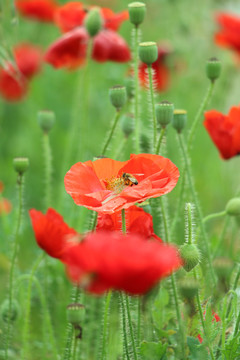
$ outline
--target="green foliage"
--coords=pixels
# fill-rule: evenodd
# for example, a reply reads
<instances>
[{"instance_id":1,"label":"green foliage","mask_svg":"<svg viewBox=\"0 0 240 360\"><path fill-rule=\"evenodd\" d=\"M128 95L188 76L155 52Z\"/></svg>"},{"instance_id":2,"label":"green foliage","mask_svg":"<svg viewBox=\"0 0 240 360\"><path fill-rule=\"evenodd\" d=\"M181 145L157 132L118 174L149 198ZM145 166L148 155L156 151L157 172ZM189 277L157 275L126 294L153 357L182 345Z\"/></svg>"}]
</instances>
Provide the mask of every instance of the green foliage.
<instances>
[{"instance_id":1,"label":"green foliage","mask_svg":"<svg viewBox=\"0 0 240 360\"><path fill-rule=\"evenodd\" d=\"M166 354L167 347L168 345L167 344L163 344L160 342L142 342L140 348L140 353L142 357L142 360L150 360L148 359L155 360L163 360L167 359Z\"/></svg>"},{"instance_id":2,"label":"green foliage","mask_svg":"<svg viewBox=\"0 0 240 360\"><path fill-rule=\"evenodd\" d=\"M240 358L240 343L239 338L240 332L239 332L236 337L230 337L227 342L224 351L223 349L223 353L225 356L225 360L235 360Z\"/></svg>"},{"instance_id":3,"label":"green foliage","mask_svg":"<svg viewBox=\"0 0 240 360\"><path fill-rule=\"evenodd\" d=\"M189 348L190 352L190 355L189 359L194 360L205 360L209 359L208 353L205 347L206 346L204 346L200 344L198 339L190 336L188 336L187 339L187 344Z\"/></svg>"}]
</instances>

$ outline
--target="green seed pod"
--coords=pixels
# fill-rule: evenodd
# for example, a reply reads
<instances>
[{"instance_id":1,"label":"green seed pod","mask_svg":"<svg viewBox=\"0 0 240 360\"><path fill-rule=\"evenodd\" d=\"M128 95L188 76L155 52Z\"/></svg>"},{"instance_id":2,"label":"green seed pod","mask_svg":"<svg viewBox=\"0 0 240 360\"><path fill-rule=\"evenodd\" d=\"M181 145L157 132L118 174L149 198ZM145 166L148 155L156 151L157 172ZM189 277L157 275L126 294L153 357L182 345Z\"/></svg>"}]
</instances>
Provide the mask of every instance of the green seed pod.
<instances>
[{"instance_id":1,"label":"green seed pod","mask_svg":"<svg viewBox=\"0 0 240 360\"><path fill-rule=\"evenodd\" d=\"M88 34L92 37L93 37L98 34L98 33L101 29L103 24L103 21L102 17L98 8L92 8L94 9L90 10L85 19L84 24L87 30Z\"/></svg>"},{"instance_id":2,"label":"green seed pod","mask_svg":"<svg viewBox=\"0 0 240 360\"><path fill-rule=\"evenodd\" d=\"M199 282L192 278L185 278L180 280L179 279L178 285L179 283L179 289L182 296L188 300L189 300L193 299L196 295L199 288Z\"/></svg>"},{"instance_id":3,"label":"green seed pod","mask_svg":"<svg viewBox=\"0 0 240 360\"><path fill-rule=\"evenodd\" d=\"M187 120L187 112L184 110L174 110L174 113L172 121L172 125L180 134L182 130L183 130L186 124Z\"/></svg>"},{"instance_id":4,"label":"green seed pod","mask_svg":"<svg viewBox=\"0 0 240 360\"><path fill-rule=\"evenodd\" d=\"M158 56L158 48L156 42L143 42L139 44L139 57L141 61L149 66L157 60Z\"/></svg>"},{"instance_id":5,"label":"green seed pod","mask_svg":"<svg viewBox=\"0 0 240 360\"><path fill-rule=\"evenodd\" d=\"M38 121L39 125L43 131L43 132L48 133L52 128L54 124L55 120L55 116L54 112L46 110L42 111L39 111L38 114Z\"/></svg>"},{"instance_id":6,"label":"green seed pod","mask_svg":"<svg viewBox=\"0 0 240 360\"><path fill-rule=\"evenodd\" d=\"M134 97L134 80L132 76L130 76L125 79L125 83L127 95L128 98L131 99Z\"/></svg>"},{"instance_id":7,"label":"green seed pod","mask_svg":"<svg viewBox=\"0 0 240 360\"><path fill-rule=\"evenodd\" d=\"M151 144L149 136L145 133L141 133L140 136L140 142L141 152L144 153L150 153L151 151Z\"/></svg>"},{"instance_id":8,"label":"green seed pod","mask_svg":"<svg viewBox=\"0 0 240 360\"><path fill-rule=\"evenodd\" d=\"M21 175L28 169L29 165L29 159L27 158L22 157L18 157L13 159L13 165L16 172L20 175Z\"/></svg>"},{"instance_id":9,"label":"green seed pod","mask_svg":"<svg viewBox=\"0 0 240 360\"><path fill-rule=\"evenodd\" d=\"M233 198L230 200L228 202L225 209L228 215L233 216L239 216L240 214L240 197L236 197L238 198Z\"/></svg>"},{"instance_id":10,"label":"green seed pod","mask_svg":"<svg viewBox=\"0 0 240 360\"><path fill-rule=\"evenodd\" d=\"M145 3L139 2L133 2L129 4L128 7L130 22L136 26L136 27L140 25L143 21L145 16L146 11L146 7Z\"/></svg>"},{"instance_id":11,"label":"green seed pod","mask_svg":"<svg viewBox=\"0 0 240 360\"><path fill-rule=\"evenodd\" d=\"M180 255L183 261L183 265L184 269L188 272L192 270L198 264L200 260L200 253L198 248L193 244L185 244L180 247Z\"/></svg>"},{"instance_id":12,"label":"green seed pod","mask_svg":"<svg viewBox=\"0 0 240 360\"><path fill-rule=\"evenodd\" d=\"M121 128L126 138L128 138L134 130L134 118L133 114L126 114L122 116L121 121Z\"/></svg>"},{"instance_id":13,"label":"green seed pod","mask_svg":"<svg viewBox=\"0 0 240 360\"><path fill-rule=\"evenodd\" d=\"M83 321L85 314L85 306L81 304L77 303L72 303L67 306L67 321L73 325L74 326L76 326L80 325Z\"/></svg>"},{"instance_id":14,"label":"green seed pod","mask_svg":"<svg viewBox=\"0 0 240 360\"><path fill-rule=\"evenodd\" d=\"M157 118L158 123L164 128L172 121L173 117L174 105L171 103L167 101L163 101L155 105L156 118Z\"/></svg>"},{"instance_id":15,"label":"green seed pod","mask_svg":"<svg viewBox=\"0 0 240 360\"><path fill-rule=\"evenodd\" d=\"M116 109L116 110L120 110L124 105L126 103L127 95L126 91L126 87L117 85L111 88L110 88L109 92L110 100L112 104Z\"/></svg>"},{"instance_id":16,"label":"green seed pod","mask_svg":"<svg viewBox=\"0 0 240 360\"><path fill-rule=\"evenodd\" d=\"M9 300L7 299L2 303L1 308L1 316L3 320L3 321L7 323L8 321L13 322L15 322L19 316L20 310L18 302L14 299L12 300L11 313L9 317Z\"/></svg>"},{"instance_id":17,"label":"green seed pod","mask_svg":"<svg viewBox=\"0 0 240 360\"><path fill-rule=\"evenodd\" d=\"M215 57L213 57L209 59L206 64L206 74L209 80L210 80L213 82L218 78L219 78L221 71L221 62Z\"/></svg>"}]
</instances>

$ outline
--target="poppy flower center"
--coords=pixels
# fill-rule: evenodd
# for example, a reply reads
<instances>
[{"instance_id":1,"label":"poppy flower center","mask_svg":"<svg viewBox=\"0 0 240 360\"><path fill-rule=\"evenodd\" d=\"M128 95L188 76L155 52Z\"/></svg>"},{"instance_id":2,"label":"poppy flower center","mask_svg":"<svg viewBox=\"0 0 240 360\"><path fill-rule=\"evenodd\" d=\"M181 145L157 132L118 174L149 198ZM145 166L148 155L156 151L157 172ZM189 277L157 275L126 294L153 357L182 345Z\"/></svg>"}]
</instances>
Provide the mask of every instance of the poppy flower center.
<instances>
[{"instance_id":1,"label":"poppy flower center","mask_svg":"<svg viewBox=\"0 0 240 360\"><path fill-rule=\"evenodd\" d=\"M105 182L106 188L108 190L110 190L117 194L121 193L121 192L125 187L125 183L123 178L122 177L119 177L115 178L107 179L103 182Z\"/></svg>"}]
</instances>

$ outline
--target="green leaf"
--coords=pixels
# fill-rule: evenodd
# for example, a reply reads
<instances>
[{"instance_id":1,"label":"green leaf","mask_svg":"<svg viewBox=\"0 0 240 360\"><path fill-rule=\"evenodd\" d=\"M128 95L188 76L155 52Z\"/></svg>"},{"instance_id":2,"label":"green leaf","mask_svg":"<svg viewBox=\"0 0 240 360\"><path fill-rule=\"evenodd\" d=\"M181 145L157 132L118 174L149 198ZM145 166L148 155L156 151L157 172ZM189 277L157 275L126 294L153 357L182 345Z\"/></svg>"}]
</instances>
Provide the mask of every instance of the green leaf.
<instances>
[{"instance_id":1,"label":"green leaf","mask_svg":"<svg viewBox=\"0 0 240 360\"><path fill-rule=\"evenodd\" d=\"M198 339L193 337L188 336L187 339L187 344L189 348L190 352L190 359L193 360L205 360L209 359L208 353L206 348L201 344L200 344Z\"/></svg>"},{"instance_id":2,"label":"green leaf","mask_svg":"<svg viewBox=\"0 0 240 360\"><path fill-rule=\"evenodd\" d=\"M238 335L235 337L233 337L228 340L224 350L223 351L224 356L225 354L225 359L228 360L235 360L240 358L240 345L238 339L239 341L239 332Z\"/></svg>"},{"instance_id":3,"label":"green leaf","mask_svg":"<svg viewBox=\"0 0 240 360\"><path fill-rule=\"evenodd\" d=\"M169 345L165 344L160 343L162 342L155 343L157 342L142 342L140 348L140 353L141 355L143 360L150 360L148 359L155 360L162 360L166 357L164 355L166 354L167 346Z\"/></svg>"}]
</instances>

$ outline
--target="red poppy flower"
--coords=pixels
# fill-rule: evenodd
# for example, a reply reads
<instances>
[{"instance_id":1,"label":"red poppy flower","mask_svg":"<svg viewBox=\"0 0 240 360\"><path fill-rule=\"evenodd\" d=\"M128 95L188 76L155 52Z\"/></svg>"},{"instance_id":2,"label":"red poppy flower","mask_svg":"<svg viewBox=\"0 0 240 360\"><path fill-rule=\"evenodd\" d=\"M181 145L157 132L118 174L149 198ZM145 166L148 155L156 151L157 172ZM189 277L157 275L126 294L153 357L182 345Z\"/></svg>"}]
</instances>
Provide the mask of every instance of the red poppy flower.
<instances>
[{"instance_id":1,"label":"red poppy flower","mask_svg":"<svg viewBox=\"0 0 240 360\"><path fill-rule=\"evenodd\" d=\"M219 316L216 312L212 311L213 319L212 318L212 322L213 324L216 320L216 322L220 322L221 320ZM204 342L203 341L203 340L200 334L198 334L197 337L200 343ZM204 316L206 312L207 311L204 311Z\"/></svg>"},{"instance_id":2,"label":"red poppy flower","mask_svg":"<svg viewBox=\"0 0 240 360\"><path fill-rule=\"evenodd\" d=\"M79 162L72 166L64 178L66 191L70 194L77 205L85 206L89 209L104 213L111 213L128 208L136 203L140 203L149 198L158 197L171 191L175 186L178 180L179 172L176 166L168 159L161 156L148 154L141 154L137 155L131 155L130 160L123 162L105 158L94 161ZM137 180L138 184L131 186L125 185L125 181L122 177L123 173L129 173Z\"/></svg>"},{"instance_id":3,"label":"red poppy flower","mask_svg":"<svg viewBox=\"0 0 240 360\"><path fill-rule=\"evenodd\" d=\"M64 222L63 217L59 214L53 209L50 207L45 215L39 211L32 209L29 212L31 218L32 224L37 242L40 247L52 257L61 258L64 251L69 245L69 240L75 238L78 234L75 230L71 228Z\"/></svg>"},{"instance_id":4,"label":"red poppy flower","mask_svg":"<svg viewBox=\"0 0 240 360\"><path fill-rule=\"evenodd\" d=\"M31 18L35 20L46 22L53 22L55 10L56 10L58 6L57 3L53 0L15 0L15 4L16 8L23 16Z\"/></svg>"},{"instance_id":5,"label":"red poppy flower","mask_svg":"<svg viewBox=\"0 0 240 360\"><path fill-rule=\"evenodd\" d=\"M224 159L228 159L239 154L240 154L240 107L232 107L230 110L228 115L225 115L215 110L212 110L205 112L205 118L204 125L217 148Z\"/></svg>"},{"instance_id":6,"label":"red poppy flower","mask_svg":"<svg viewBox=\"0 0 240 360\"><path fill-rule=\"evenodd\" d=\"M6 62L4 68L0 68L0 94L5 100L10 101L17 101L22 99L26 94L28 89L28 85L26 80L24 76L9 62L7 64Z\"/></svg>"},{"instance_id":7,"label":"red poppy flower","mask_svg":"<svg viewBox=\"0 0 240 360\"><path fill-rule=\"evenodd\" d=\"M98 232L90 234L80 243L66 250L64 254L64 261L67 266L67 271L71 279L83 286L88 291L96 294L100 294L110 289L118 290L122 290L130 294L139 295L147 292L163 277L168 275L175 270L181 265L177 250L173 247L154 241L149 241L137 235L124 235L119 233L109 232Z\"/></svg>"},{"instance_id":8,"label":"red poppy flower","mask_svg":"<svg viewBox=\"0 0 240 360\"><path fill-rule=\"evenodd\" d=\"M132 206L125 211L126 229L128 234L137 234L142 236L148 239L153 238L157 240L162 241L155 233L154 235L152 216L148 213L147 213L141 208L136 206ZM121 210L112 214L105 214L99 213L98 216L96 230L109 231L121 231L122 227Z\"/></svg>"},{"instance_id":9,"label":"red poppy flower","mask_svg":"<svg viewBox=\"0 0 240 360\"><path fill-rule=\"evenodd\" d=\"M21 73L28 79L30 79L40 71L41 67L42 57L42 53L40 48L27 43L17 45L14 49L14 53L16 61L16 63Z\"/></svg>"},{"instance_id":10,"label":"red poppy flower","mask_svg":"<svg viewBox=\"0 0 240 360\"><path fill-rule=\"evenodd\" d=\"M168 67L166 63L166 59L167 55L169 55L171 51L169 47L170 46L163 45L159 45L158 48L158 59L152 64L153 74L153 81L155 89L160 92L166 90L169 84L170 77L170 73ZM140 63L139 68L139 77L140 83L142 87L148 88L148 76L147 65L143 63Z\"/></svg>"},{"instance_id":11,"label":"red poppy flower","mask_svg":"<svg viewBox=\"0 0 240 360\"><path fill-rule=\"evenodd\" d=\"M237 55L240 56L240 17L235 16L235 15L224 13L218 13L216 16L216 20L219 25L220 25L220 29L215 35L215 43L223 47L229 48L235 51L236 51Z\"/></svg>"},{"instance_id":12,"label":"red poppy flower","mask_svg":"<svg viewBox=\"0 0 240 360\"><path fill-rule=\"evenodd\" d=\"M4 198L0 198L0 215L5 214L7 214L11 212L12 208L11 202L8 199Z\"/></svg>"}]
</instances>

